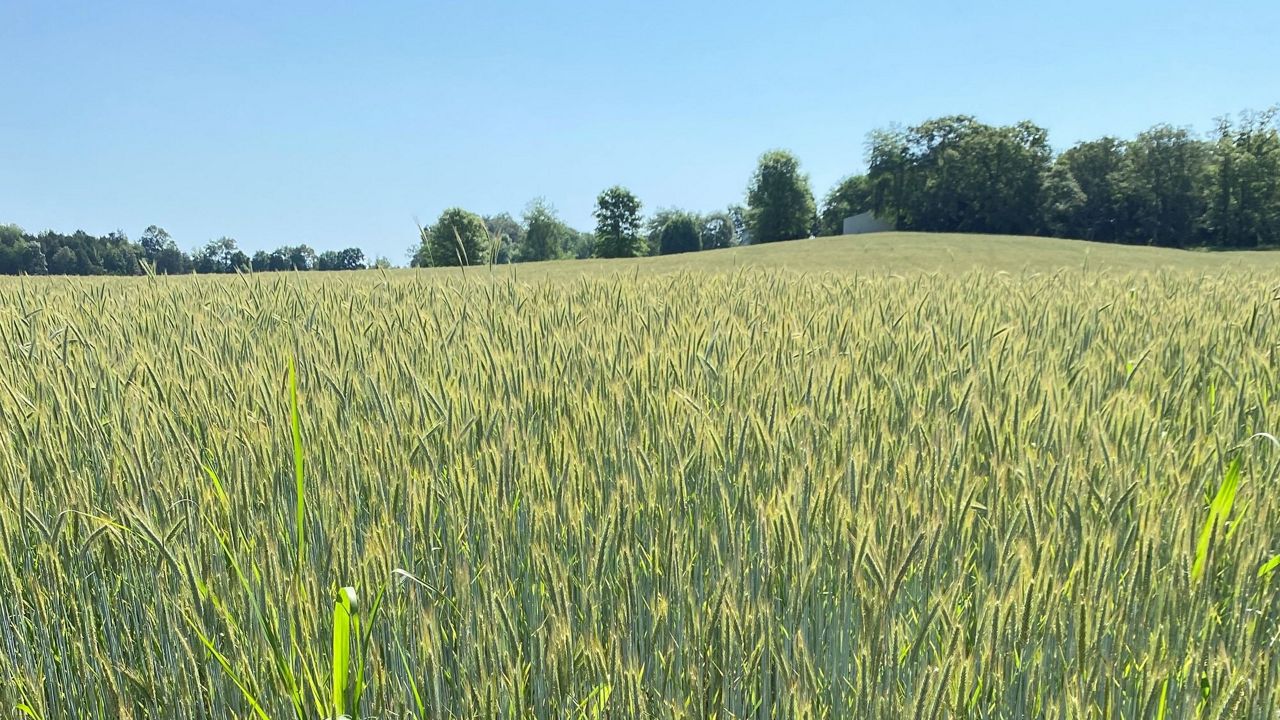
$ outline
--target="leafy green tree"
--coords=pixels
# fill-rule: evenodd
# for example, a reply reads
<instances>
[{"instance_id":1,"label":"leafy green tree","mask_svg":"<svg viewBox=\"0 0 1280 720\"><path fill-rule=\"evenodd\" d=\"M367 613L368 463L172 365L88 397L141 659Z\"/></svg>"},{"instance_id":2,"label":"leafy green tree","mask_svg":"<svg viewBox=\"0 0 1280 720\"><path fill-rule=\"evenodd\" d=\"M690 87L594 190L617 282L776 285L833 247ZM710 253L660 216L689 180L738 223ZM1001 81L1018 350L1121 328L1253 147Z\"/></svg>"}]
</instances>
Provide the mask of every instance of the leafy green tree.
<instances>
[{"instance_id":1,"label":"leafy green tree","mask_svg":"<svg viewBox=\"0 0 1280 720\"><path fill-rule=\"evenodd\" d=\"M1261 112L1246 112L1234 123L1226 117L1218 119L1215 141L1211 149L1208 203L1204 218L1205 231L1210 242L1220 247L1243 248L1280 245L1280 128L1276 125L1280 114L1280 105Z\"/></svg>"},{"instance_id":2,"label":"leafy green tree","mask_svg":"<svg viewBox=\"0 0 1280 720\"><path fill-rule=\"evenodd\" d=\"M898 228L931 231L1021 234L1034 233L1042 223L1042 183L1053 157L1045 130L1027 121L1004 127L986 125L969 116L949 116L928 121L906 130L891 129L871 134L868 177L872 208L879 216L894 221Z\"/></svg>"},{"instance_id":3,"label":"leafy green tree","mask_svg":"<svg viewBox=\"0 0 1280 720\"><path fill-rule=\"evenodd\" d=\"M565 244L566 251L569 257L576 259L584 259L592 257L596 249L597 241L594 233L584 232L569 228Z\"/></svg>"},{"instance_id":4,"label":"leafy green tree","mask_svg":"<svg viewBox=\"0 0 1280 720\"><path fill-rule=\"evenodd\" d=\"M0 274L17 274L40 275L47 274L46 259L41 245L36 239L29 236L18 225L0 225Z\"/></svg>"},{"instance_id":5,"label":"leafy green tree","mask_svg":"<svg viewBox=\"0 0 1280 720\"><path fill-rule=\"evenodd\" d=\"M386 256L377 256L372 266L373 268L380 269L390 269L394 267L393 263Z\"/></svg>"},{"instance_id":6,"label":"leafy green tree","mask_svg":"<svg viewBox=\"0 0 1280 720\"><path fill-rule=\"evenodd\" d=\"M747 220L753 242L761 243L799 239L810 235L816 223L816 209L807 174L800 173L798 160L790 152L774 149L762 155L748 189L747 198Z\"/></svg>"},{"instance_id":7,"label":"leafy green tree","mask_svg":"<svg viewBox=\"0 0 1280 720\"><path fill-rule=\"evenodd\" d=\"M871 184L866 175L854 175L841 180L828 194L824 200L820 217L820 235L830 236L843 234L843 222L845 218L871 210L873 206Z\"/></svg>"},{"instance_id":8,"label":"leafy green tree","mask_svg":"<svg viewBox=\"0 0 1280 720\"><path fill-rule=\"evenodd\" d=\"M238 249L236 241L226 236L210 241L195 253L192 259L195 271L202 274L231 273L241 270L250 269L251 259Z\"/></svg>"},{"instance_id":9,"label":"leafy green tree","mask_svg":"<svg viewBox=\"0 0 1280 720\"><path fill-rule=\"evenodd\" d=\"M1043 228L1050 235L1061 237L1074 237L1073 231L1078 228L1083 210L1087 202L1087 198L1065 163L1057 162L1045 177L1044 190Z\"/></svg>"},{"instance_id":10,"label":"leafy green tree","mask_svg":"<svg viewBox=\"0 0 1280 720\"><path fill-rule=\"evenodd\" d=\"M868 137L868 171L867 178L871 194L871 209L879 217L890 220L898 229L912 229L912 213L918 201L915 194L915 186L919 174L915 170L907 131L897 126L886 129L875 130Z\"/></svg>"},{"instance_id":11,"label":"leafy green tree","mask_svg":"<svg viewBox=\"0 0 1280 720\"><path fill-rule=\"evenodd\" d=\"M1206 205L1209 152L1207 144L1192 137L1186 129L1162 125L1142 133L1133 141L1127 144L1125 169L1122 174L1128 227L1127 239L1131 242L1176 247L1193 244L1198 237L1199 223L1204 214Z\"/></svg>"},{"instance_id":12,"label":"leafy green tree","mask_svg":"<svg viewBox=\"0 0 1280 720\"><path fill-rule=\"evenodd\" d=\"M640 234L641 228L640 210L642 206L638 198L628 190L620 186L614 186L601 193L597 199L597 205L594 215L597 221L596 234L596 255L607 258L636 257L644 254L645 244Z\"/></svg>"},{"instance_id":13,"label":"leafy green tree","mask_svg":"<svg viewBox=\"0 0 1280 720\"><path fill-rule=\"evenodd\" d=\"M48 261L48 269L50 274L61 275L70 275L79 274L79 262L76 254L69 246L60 246Z\"/></svg>"},{"instance_id":14,"label":"leafy green tree","mask_svg":"<svg viewBox=\"0 0 1280 720\"><path fill-rule=\"evenodd\" d=\"M715 212L702 217L699 232L699 244L703 250L726 248L733 245L735 236L733 220L727 212Z\"/></svg>"},{"instance_id":15,"label":"leafy green tree","mask_svg":"<svg viewBox=\"0 0 1280 720\"><path fill-rule=\"evenodd\" d=\"M484 217L486 228L494 244L494 254L493 263L498 264L506 264L514 261L524 240L524 227L507 212L503 212L496 215Z\"/></svg>"},{"instance_id":16,"label":"leafy green tree","mask_svg":"<svg viewBox=\"0 0 1280 720\"><path fill-rule=\"evenodd\" d=\"M156 273L173 275L189 273L192 269L192 264L190 259L177 245L170 235L162 228L152 224L146 228L140 238L139 243L143 257L150 263Z\"/></svg>"},{"instance_id":17,"label":"leafy green tree","mask_svg":"<svg viewBox=\"0 0 1280 720\"><path fill-rule=\"evenodd\" d=\"M40 244L33 239L27 239L24 243L16 258L20 272L30 275L47 275L47 262Z\"/></svg>"},{"instance_id":18,"label":"leafy green tree","mask_svg":"<svg viewBox=\"0 0 1280 720\"><path fill-rule=\"evenodd\" d=\"M1083 202L1075 208L1070 217L1058 216L1055 234L1089 240L1116 242L1126 234L1125 209L1130 204L1124 196L1127 162L1124 142L1114 137L1104 137L1097 140L1080 143L1065 151L1056 160L1054 165L1064 169L1071 177L1083 195Z\"/></svg>"},{"instance_id":19,"label":"leafy green tree","mask_svg":"<svg viewBox=\"0 0 1280 720\"><path fill-rule=\"evenodd\" d=\"M569 228L558 218L555 208L542 198L537 198L529 203L523 214L523 241L517 254L520 261L540 261L557 259L563 256L569 236Z\"/></svg>"},{"instance_id":20,"label":"leafy green tree","mask_svg":"<svg viewBox=\"0 0 1280 720\"><path fill-rule=\"evenodd\" d=\"M0 246L15 246L26 241L26 233L20 226L13 224L0 224Z\"/></svg>"},{"instance_id":21,"label":"leafy green tree","mask_svg":"<svg viewBox=\"0 0 1280 720\"><path fill-rule=\"evenodd\" d=\"M117 231L108 234L105 238L100 238L97 244L99 261L102 273L112 275L134 275L141 274L142 268L140 261L144 255L140 246L131 242L123 231Z\"/></svg>"},{"instance_id":22,"label":"leafy green tree","mask_svg":"<svg viewBox=\"0 0 1280 720\"><path fill-rule=\"evenodd\" d=\"M341 250L331 250L320 253L317 258L316 269L323 271L343 271L364 269L364 252L356 248L348 248Z\"/></svg>"},{"instance_id":23,"label":"leafy green tree","mask_svg":"<svg viewBox=\"0 0 1280 720\"><path fill-rule=\"evenodd\" d=\"M660 236L660 253L664 255L691 252L695 252L701 249L699 233L699 218L690 213L682 212L672 218L663 226Z\"/></svg>"},{"instance_id":24,"label":"leafy green tree","mask_svg":"<svg viewBox=\"0 0 1280 720\"><path fill-rule=\"evenodd\" d=\"M644 225L645 244L648 256L661 254L661 239L663 231L670 222L687 214L685 211L675 208L659 208L645 220Z\"/></svg>"},{"instance_id":25,"label":"leafy green tree","mask_svg":"<svg viewBox=\"0 0 1280 720\"><path fill-rule=\"evenodd\" d=\"M434 266L450 266L484 264L490 239L484 220L480 216L456 207L444 211L435 224L431 226L426 243L426 254ZM419 255L415 253L415 261Z\"/></svg>"},{"instance_id":26,"label":"leafy green tree","mask_svg":"<svg viewBox=\"0 0 1280 720\"><path fill-rule=\"evenodd\" d=\"M173 275L190 273L193 269L190 257L175 245L167 246L161 249L156 258L154 267L157 273Z\"/></svg>"},{"instance_id":27,"label":"leafy green tree","mask_svg":"<svg viewBox=\"0 0 1280 720\"><path fill-rule=\"evenodd\" d=\"M150 225L144 231L139 240L144 256L149 261L154 263L163 249L173 244L173 240L167 231L155 225Z\"/></svg>"},{"instance_id":28,"label":"leafy green tree","mask_svg":"<svg viewBox=\"0 0 1280 720\"><path fill-rule=\"evenodd\" d=\"M307 271L315 268L318 261L318 256L314 249L305 244L294 246L283 246L276 251L285 260L284 267L279 269L286 270Z\"/></svg>"},{"instance_id":29,"label":"leafy green tree","mask_svg":"<svg viewBox=\"0 0 1280 720\"><path fill-rule=\"evenodd\" d=\"M733 228L733 235L736 239L738 245L749 245L753 243L747 218L747 211L742 205L736 204L732 204L727 208L726 213L730 217Z\"/></svg>"}]
</instances>

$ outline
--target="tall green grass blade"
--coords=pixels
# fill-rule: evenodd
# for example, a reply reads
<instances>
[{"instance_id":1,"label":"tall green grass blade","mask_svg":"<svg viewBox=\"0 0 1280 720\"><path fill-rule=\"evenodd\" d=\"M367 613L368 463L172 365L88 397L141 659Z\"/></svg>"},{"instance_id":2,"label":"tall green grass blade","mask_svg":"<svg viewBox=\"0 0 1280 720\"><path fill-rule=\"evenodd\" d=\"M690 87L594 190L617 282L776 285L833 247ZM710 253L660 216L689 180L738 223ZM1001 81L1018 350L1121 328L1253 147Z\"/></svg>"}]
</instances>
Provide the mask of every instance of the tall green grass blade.
<instances>
[{"instance_id":1,"label":"tall green grass blade","mask_svg":"<svg viewBox=\"0 0 1280 720\"><path fill-rule=\"evenodd\" d=\"M296 500L295 519L296 564L295 571L301 574L305 550L305 535L304 531L305 509L304 459L299 407L297 375L294 361L291 356L288 363L289 377L290 407L290 421L292 437Z\"/></svg>"},{"instance_id":2,"label":"tall green grass blade","mask_svg":"<svg viewBox=\"0 0 1280 720\"><path fill-rule=\"evenodd\" d=\"M358 637L359 632L358 609L358 599L355 589L351 587L343 587L338 592L333 612L332 683L332 704L334 717L341 717L347 714L350 691L350 672L351 642L353 635Z\"/></svg>"},{"instance_id":3,"label":"tall green grass blade","mask_svg":"<svg viewBox=\"0 0 1280 720\"><path fill-rule=\"evenodd\" d=\"M1210 550L1211 541L1216 529L1225 525L1235 498L1240 477L1241 458L1237 457L1230 464L1222 482L1210 505L1209 513L1202 527L1197 543L1191 575L1193 579L1199 579L1205 571Z\"/></svg>"}]
</instances>

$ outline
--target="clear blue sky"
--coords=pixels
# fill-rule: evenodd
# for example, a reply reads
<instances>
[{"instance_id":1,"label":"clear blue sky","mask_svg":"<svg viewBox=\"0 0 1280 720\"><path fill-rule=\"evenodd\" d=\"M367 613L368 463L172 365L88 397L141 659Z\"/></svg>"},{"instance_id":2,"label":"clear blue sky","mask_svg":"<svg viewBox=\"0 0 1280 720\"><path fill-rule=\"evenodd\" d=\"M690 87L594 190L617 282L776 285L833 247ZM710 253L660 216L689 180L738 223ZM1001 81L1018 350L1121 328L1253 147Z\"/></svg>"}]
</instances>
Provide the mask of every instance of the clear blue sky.
<instances>
[{"instance_id":1,"label":"clear blue sky","mask_svg":"<svg viewBox=\"0 0 1280 720\"><path fill-rule=\"evenodd\" d=\"M1046 126L1056 147L1104 134L1130 135L1161 121L1208 131L1214 116L1280 103L1280 1L1082 0L1060 3L933 0L912 2L485 1L431 2L78 2L3 0L0 17L0 219L33 230L125 231L135 239L148 224L161 224L187 249L225 234L250 251L305 241L319 250L355 245L400 262L415 237L414 217L429 223L445 207L456 205L481 213L518 212L535 196L546 196L576 228L589 229L595 194L616 182L630 187L650 210L671 205L704 212L740 201L758 154L776 146L797 152L819 198L841 177L864 168L864 137L873 128L959 112L1000 124L1026 118Z\"/></svg>"}]
</instances>

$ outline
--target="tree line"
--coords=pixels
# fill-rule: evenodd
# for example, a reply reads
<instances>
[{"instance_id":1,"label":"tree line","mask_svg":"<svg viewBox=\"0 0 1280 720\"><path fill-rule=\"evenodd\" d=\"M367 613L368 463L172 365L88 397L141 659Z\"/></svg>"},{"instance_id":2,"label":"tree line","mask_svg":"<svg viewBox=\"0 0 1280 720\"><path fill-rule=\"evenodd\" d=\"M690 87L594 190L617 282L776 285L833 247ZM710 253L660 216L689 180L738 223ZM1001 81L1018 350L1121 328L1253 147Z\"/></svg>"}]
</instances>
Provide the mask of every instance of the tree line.
<instances>
[{"instance_id":1,"label":"tree line","mask_svg":"<svg viewBox=\"0 0 1280 720\"><path fill-rule=\"evenodd\" d=\"M1043 235L1128 244L1239 249L1280 246L1280 108L1219 119L1209 137L1197 137L1190 130L1160 124L1127 141L1111 136L1080 143L1055 155L1049 147L1047 130L1026 121L1009 126L991 126L966 115L933 119L911 128L876 131L869 137L867 174L849 178L828 197L828 205L872 211L904 230Z\"/></svg>"},{"instance_id":2,"label":"tree line","mask_svg":"<svg viewBox=\"0 0 1280 720\"><path fill-rule=\"evenodd\" d=\"M421 226L409 254L411 267L427 267L672 254L841 233L844 219L868 211L900 230L1052 236L1118 243L1234 249L1280 247L1280 107L1219 119L1210 135L1200 138L1187 129L1160 124L1128 140L1107 136L1054 153L1045 129L1028 121L1006 126L988 125L966 114L937 118L912 126L876 130L867 137L867 171L841 179L818 206L797 158L783 149L764 152L748 185L744 204L706 213L663 207L645 218L640 198L623 186L608 187L596 198L594 230L585 233L568 226L544 198L531 201L518 219L506 212L486 217L455 206L444 211L431 225ZM79 231L67 236L51 231L32 236L13 224L0 226L0 274L116 275L341 270L391 266L384 257L369 264L360 248L316 252L305 244L246 254L231 237L212 240L188 256L161 227L149 226L135 243L121 231L98 237Z\"/></svg>"},{"instance_id":3,"label":"tree line","mask_svg":"<svg viewBox=\"0 0 1280 720\"><path fill-rule=\"evenodd\" d=\"M704 215L667 207L644 219L640 200L628 189L616 186L603 191L596 201L594 234L575 233L562 223L545 201L534 202L521 223L498 224L457 207L445 211L435 225L422 229L411 264L421 266L500 262L578 257L631 257L685 252L842 233L844 219L868 211L900 230L1049 236L1117 243L1232 249L1280 247L1280 107L1219 120L1209 137L1198 137L1189 130L1160 124L1128 140L1107 136L1054 153L1046 130L1028 120L1007 126L988 125L966 115L939 117L911 127L872 131L867 142L867 171L841 179L817 208L808 178L794 154L778 149L763 154L747 188L746 203Z\"/></svg>"},{"instance_id":4,"label":"tree line","mask_svg":"<svg viewBox=\"0 0 1280 720\"><path fill-rule=\"evenodd\" d=\"M357 248L317 252L307 245L285 246L271 252L258 251L251 256L239 249L235 239L224 237L210 241L190 254L183 251L163 228L154 225L147 227L137 242L132 242L122 230L96 237L81 230L67 236L50 230L33 236L15 225L0 225L0 274L59 275L140 275L150 272L165 274L260 272L326 270L355 270L368 268L364 252ZM371 266L390 267L390 262L379 257Z\"/></svg>"}]
</instances>

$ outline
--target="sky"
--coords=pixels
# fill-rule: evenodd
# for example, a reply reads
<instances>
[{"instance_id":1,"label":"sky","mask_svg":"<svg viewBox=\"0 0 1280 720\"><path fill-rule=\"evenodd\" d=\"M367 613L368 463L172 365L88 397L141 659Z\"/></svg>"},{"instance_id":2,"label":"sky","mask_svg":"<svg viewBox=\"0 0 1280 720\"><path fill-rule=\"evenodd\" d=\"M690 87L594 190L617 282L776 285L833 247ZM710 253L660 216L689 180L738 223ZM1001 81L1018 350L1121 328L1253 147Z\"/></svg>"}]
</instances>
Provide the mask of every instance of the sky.
<instances>
[{"instance_id":1,"label":"sky","mask_svg":"<svg viewBox=\"0 0 1280 720\"><path fill-rule=\"evenodd\" d=\"M414 221L427 223L454 205L482 214L520 213L531 199L542 196L578 229L591 230L595 196L615 183L629 187L650 211L668 206L708 212L741 202L757 159L767 149L786 148L797 154L819 200L842 177L865 169L865 137L874 129L951 114L970 114L993 124L1030 119L1047 128L1056 149L1106 134L1129 137L1159 122L1208 131L1216 117L1280 103L1280 3L1273 0L1078 0L1068 3L926 0L866 3L662 0L390 2L244 2L2 0L0 9L0 221L32 230L124 231L135 240L149 224L161 225L187 250L228 235L249 252L303 242L322 250L355 246L402 263L417 234Z\"/></svg>"}]
</instances>

